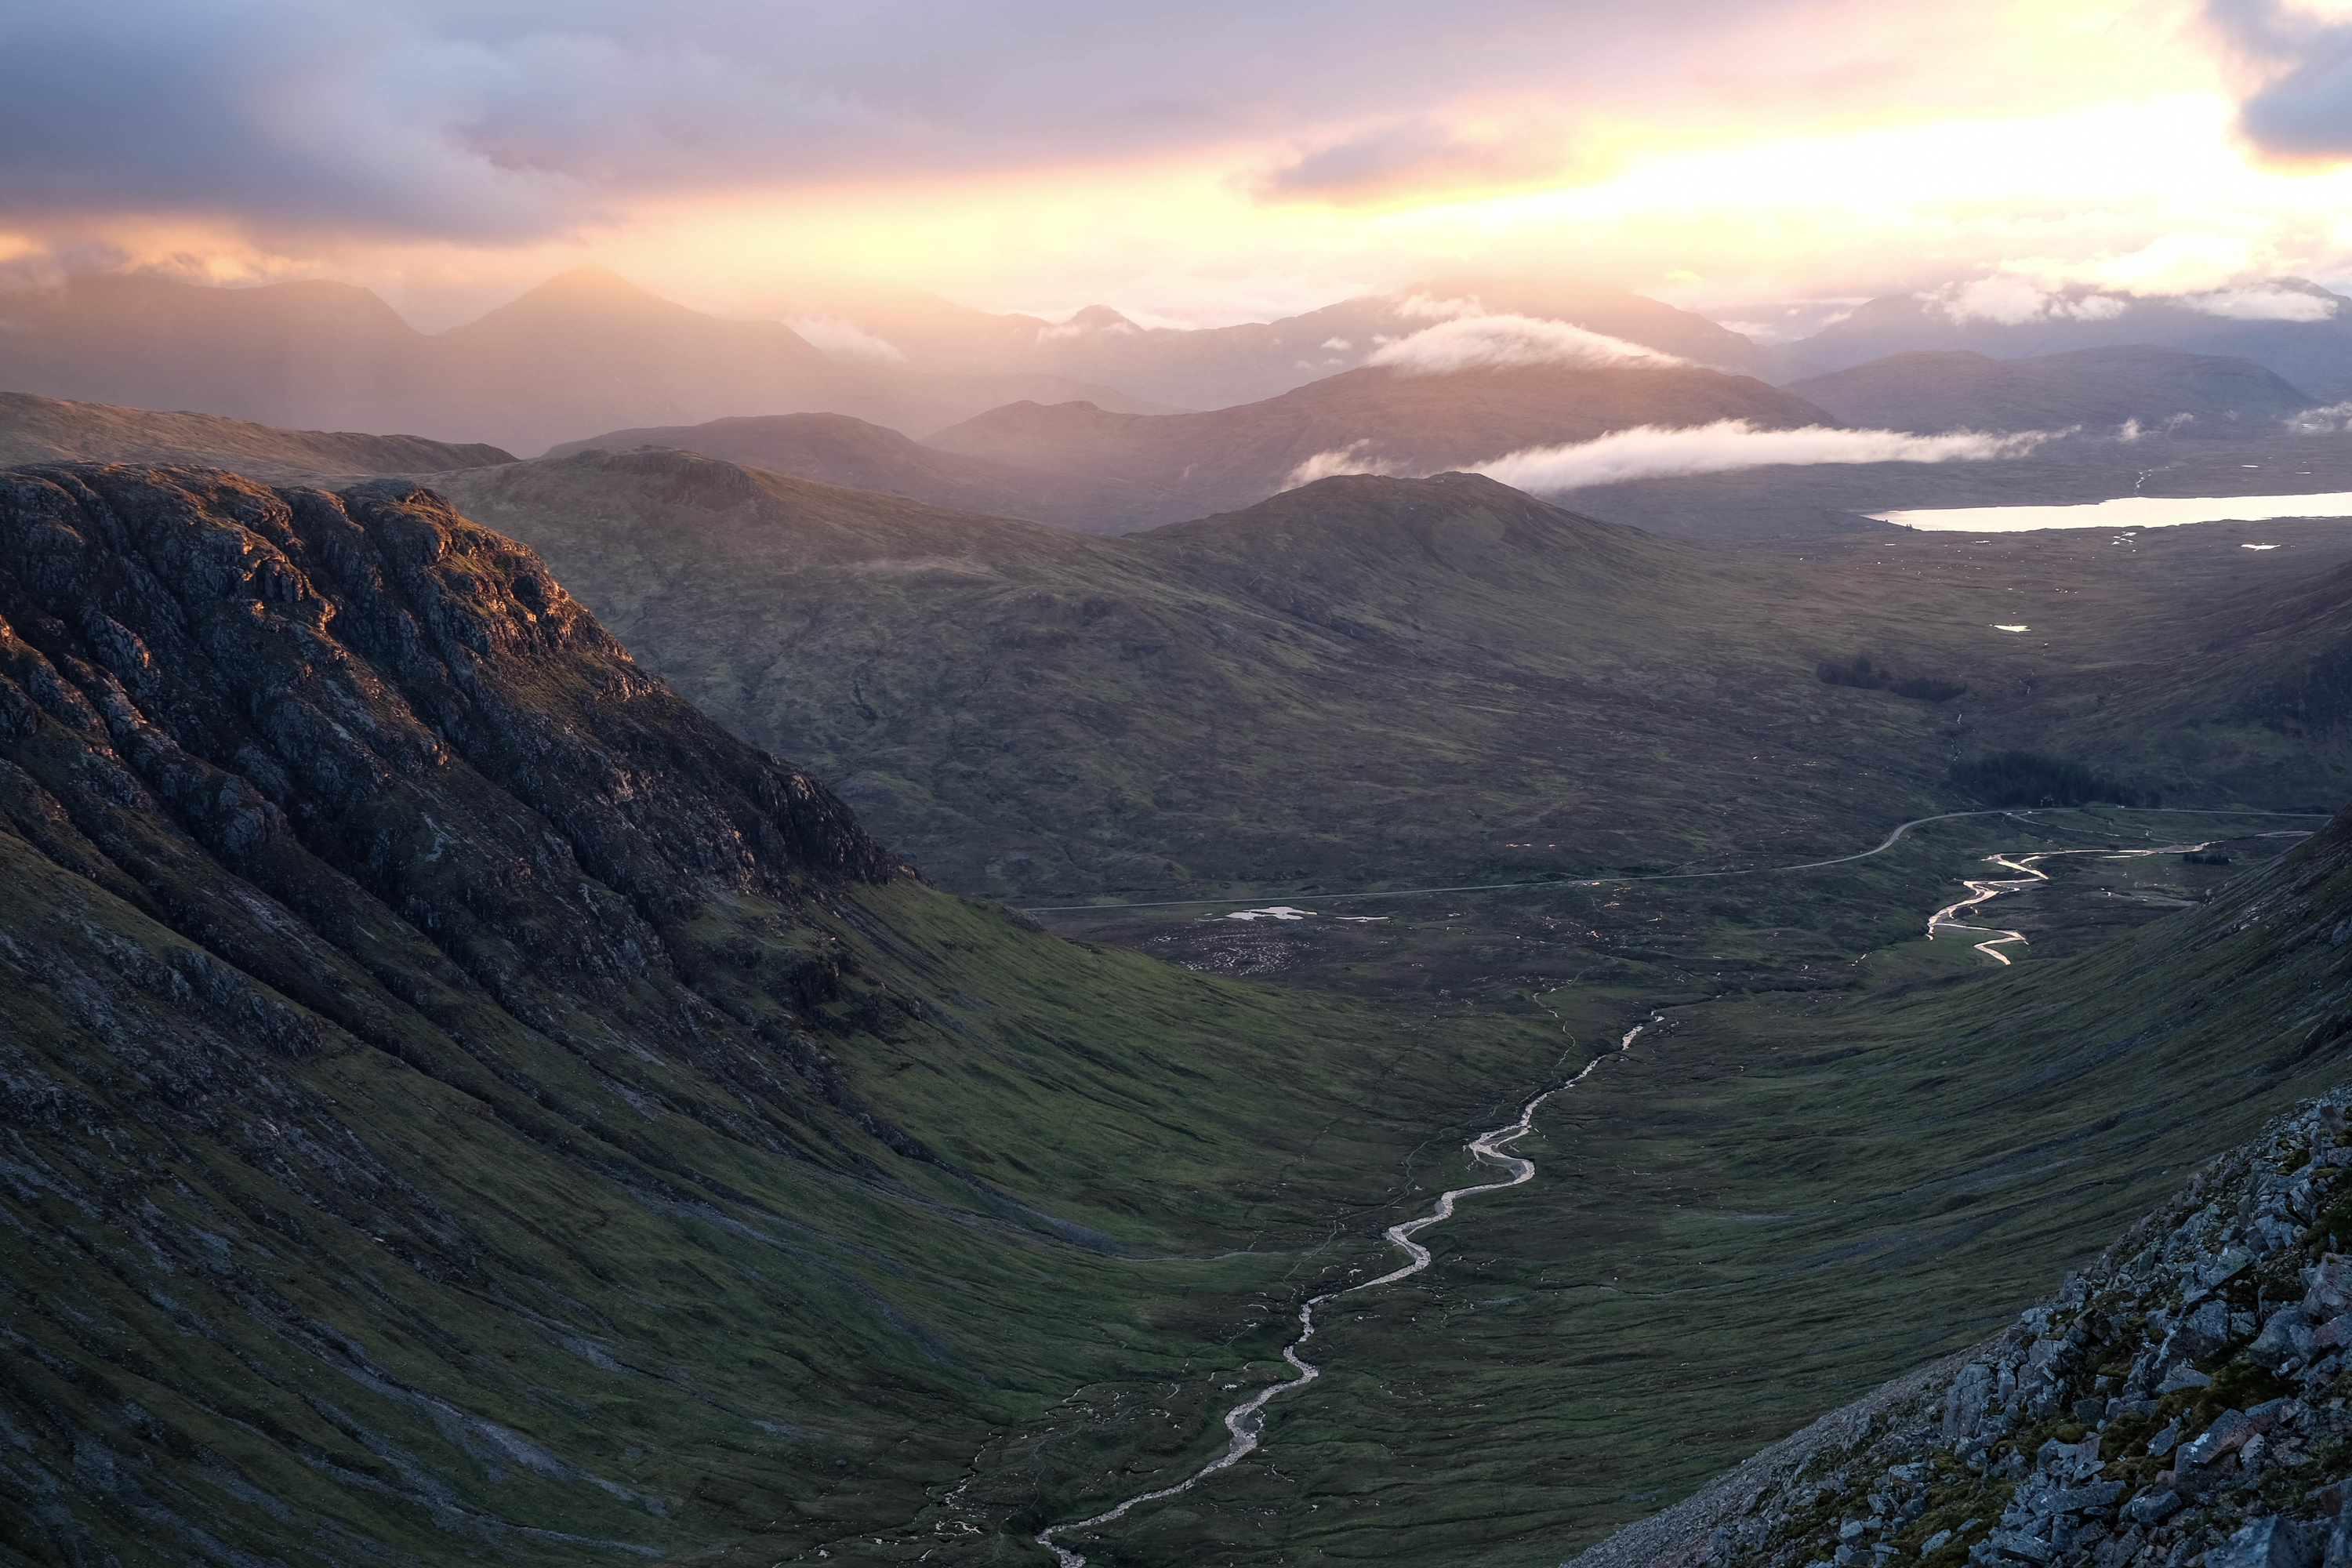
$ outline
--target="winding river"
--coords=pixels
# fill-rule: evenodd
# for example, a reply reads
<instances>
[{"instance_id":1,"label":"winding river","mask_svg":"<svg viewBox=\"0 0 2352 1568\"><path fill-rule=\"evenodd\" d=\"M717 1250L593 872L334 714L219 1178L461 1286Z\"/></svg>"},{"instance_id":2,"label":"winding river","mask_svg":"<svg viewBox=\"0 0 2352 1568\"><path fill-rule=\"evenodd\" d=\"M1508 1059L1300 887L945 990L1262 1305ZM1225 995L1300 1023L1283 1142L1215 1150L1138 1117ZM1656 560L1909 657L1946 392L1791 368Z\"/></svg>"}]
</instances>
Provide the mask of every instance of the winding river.
<instances>
[{"instance_id":1,"label":"winding river","mask_svg":"<svg viewBox=\"0 0 2352 1568\"><path fill-rule=\"evenodd\" d=\"M2038 866L2039 862L2065 856L2099 856L2124 858L2201 852L2207 846L2203 842L2131 849L2093 848L2001 854L1985 857L1986 862L2024 874L2021 878L2002 879L1964 879L1970 896L1936 910L1927 921L1928 940L1944 931L1979 933L1990 938L1971 945L2003 966L2012 960L1997 949L2009 943L2027 944L2029 940L2021 931L1966 923L1955 918L1960 911L1981 906L2002 895L2024 890L2051 879Z\"/></svg>"},{"instance_id":2,"label":"winding river","mask_svg":"<svg viewBox=\"0 0 2352 1568\"><path fill-rule=\"evenodd\" d=\"M1648 1021L1626 1032L1615 1051L1592 1058L1571 1079L1530 1099L1514 1121L1475 1137L1465 1147L1475 1162L1508 1171L1507 1179L1445 1191L1428 1214L1387 1227L1385 1238L1406 1255L1406 1263L1377 1278L1310 1298L1297 1310L1298 1332L1282 1352L1296 1375L1265 1387L1226 1413L1223 1423L1229 1436L1226 1450L1173 1485L1140 1492L1094 1516L1042 1529L1034 1539L1054 1555L1059 1568L1085 1568L1085 1554L1055 1538L1115 1523L1140 1506L1184 1493L1204 1479L1232 1467L1261 1446L1262 1411L1272 1400L1317 1380L1321 1370L1298 1352L1317 1334L1316 1309L1343 1297L1391 1285L1427 1269L1433 1254L1413 1238L1418 1233L1453 1217L1461 1198L1524 1184L1536 1174L1534 1163L1506 1150L1530 1131L1535 1112L1551 1097L1574 1088L1603 1062L1630 1049L1637 1037L1664 1017L1654 1012ZM1974 925L1955 918L1962 912L2050 879L2037 863L2063 855L2102 855L2119 858L2199 852L2204 844L2185 844L2130 849L2101 848L2013 853L1987 857L1989 862L2021 874L2016 879L1966 880L1970 896L1938 910L1929 917L1928 934L1973 931L1988 938L1972 945L2005 966L2012 961L1998 948L2029 940L2020 931ZM1655 874L1545 883L1524 882L1337 895L1342 899L1394 898L1437 892L1479 891L1534 886L1586 887L1613 883L1689 879L1789 872L1842 865L1884 854L1913 829L1930 823L1978 816L2008 816L2029 820L2053 808L1948 812L1902 823L1872 848L1821 861L1744 869ZM1253 902L1249 900L1202 900L1116 906L1071 906L1068 911ZM2201 811L2190 815L2304 816L2318 814ZM1029 913L1065 912L1058 909L1039 909Z\"/></svg>"},{"instance_id":3,"label":"winding river","mask_svg":"<svg viewBox=\"0 0 2352 1568\"><path fill-rule=\"evenodd\" d=\"M1443 1192L1428 1214L1388 1226L1384 1237L1405 1253L1408 1261L1384 1275L1307 1299L1297 1310L1298 1333L1281 1353L1296 1375L1263 1388L1226 1413L1223 1424L1230 1436L1226 1450L1174 1485L1142 1492L1087 1519L1047 1527L1034 1539L1054 1554L1060 1568L1084 1568L1086 1555L1055 1539L1063 1533L1093 1530L1120 1520L1137 1507L1187 1492L1202 1479L1234 1466L1261 1445L1262 1411L1275 1397L1307 1385L1320 1375L1319 1366L1304 1359L1298 1350L1316 1335L1315 1311L1319 1306L1347 1296L1391 1285L1425 1270L1433 1261L1430 1250L1412 1238L1420 1232L1451 1218L1463 1197L1518 1186L1531 1180L1537 1171L1533 1161L1507 1152L1507 1146L1529 1133L1535 1113L1549 1098L1573 1089L1607 1059L1630 1050L1637 1037L1664 1017L1654 1011L1647 1021L1624 1033L1615 1051L1592 1058L1573 1078L1529 1100L1514 1121L1479 1135L1465 1146L1477 1163L1502 1167L1509 1173L1507 1179Z\"/></svg>"}]
</instances>

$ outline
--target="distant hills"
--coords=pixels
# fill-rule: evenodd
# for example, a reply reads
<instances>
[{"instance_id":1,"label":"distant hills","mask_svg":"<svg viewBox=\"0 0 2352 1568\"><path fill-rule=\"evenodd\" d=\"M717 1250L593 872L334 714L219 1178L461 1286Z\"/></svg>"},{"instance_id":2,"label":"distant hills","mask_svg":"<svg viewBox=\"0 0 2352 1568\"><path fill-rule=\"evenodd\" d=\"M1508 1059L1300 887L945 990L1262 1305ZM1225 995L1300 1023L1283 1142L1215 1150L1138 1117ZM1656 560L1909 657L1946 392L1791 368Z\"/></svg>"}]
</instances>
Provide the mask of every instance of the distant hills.
<instances>
[{"instance_id":1,"label":"distant hills","mask_svg":"<svg viewBox=\"0 0 2352 1568\"><path fill-rule=\"evenodd\" d=\"M1771 350L1776 380L1793 381L1900 353L1926 350L1967 350L2006 360L2090 348L2143 345L2252 361L2322 403L2352 398L2352 301L2301 279L2281 279L2255 290L2200 302L2169 297L2148 298L2074 289L2032 301L2020 317L1972 314L1938 297L1900 293L1871 300L1814 335Z\"/></svg>"},{"instance_id":2,"label":"distant hills","mask_svg":"<svg viewBox=\"0 0 2352 1568\"><path fill-rule=\"evenodd\" d=\"M515 461L513 454L488 445L444 443L420 437L283 429L212 416L141 410L0 392L0 465L80 458L152 464L202 463L270 479L396 473L428 473Z\"/></svg>"},{"instance_id":3,"label":"distant hills","mask_svg":"<svg viewBox=\"0 0 2352 1568\"><path fill-rule=\"evenodd\" d=\"M1107 531L1126 531L1246 506L1307 479L1345 472L1422 475L1467 468L1528 447L1575 442L1639 425L1687 426L1738 418L1767 428L1830 422L1810 403L1750 378L1685 365L1597 365L1557 363L1424 374L1382 366L1349 370L1256 404L1196 414L1123 416L1080 404L1008 405L936 434L926 443L940 449L1088 479L1104 487ZM1116 488L1140 489L1142 500L1124 515L1110 511Z\"/></svg>"},{"instance_id":4,"label":"distant hills","mask_svg":"<svg viewBox=\"0 0 2352 1568\"><path fill-rule=\"evenodd\" d=\"M1250 505L1291 486L1335 472L1432 473L1471 466L1529 446L1579 441L1630 426L1743 419L1768 428L1830 422L1818 407L1754 380L1687 365L1597 365L1559 363L1423 374L1381 366L1344 372L1257 404L1202 413L1157 416L1118 413L1087 402L1006 405L916 444L839 419L725 420L700 426L617 431L563 446L550 456L650 445L671 446L814 479L1102 532L1123 532Z\"/></svg>"},{"instance_id":5,"label":"distant hills","mask_svg":"<svg viewBox=\"0 0 2352 1568\"><path fill-rule=\"evenodd\" d=\"M1110 383L1136 395L1191 408L1216 408L1264 400L1301 384L1359 366L1382 345L1452 318L1509 314L1561 321L1734 374L1764 375L1773 363L1769 352L1706 318L1602 282L1570 279L1463 277L1423 280L1269 321L1192 330L1142 324L1108 306L1089 305L1057 324L1032 315L983 313L908 289L852 281L805 282L788 291L804 328L822 338L827 327L856 329L868 353L885 353L911 368L961 374L1022 371Z\"/></svg>"},{"instance_id":6,"label":"distant hills","mask_svg":"<svg viewBox=\"0 0 2352 1568\"><path fill-rule=\"evenodd\" d=\"M1790 383L1784 390L1819 405L1843 423L1930 433L1959 429L2004 431L2091 426L2107 436L2127 424L2151 433L2185 415L2200 434L2231 423L2272 426L2315 405L2316 399L2252 360L2138 345L2084 349L2014 359L1995 359L1971 350L1914 351Z\"/></svg>"},{"instance_id":7,"label":"distant hills","mask_svg":"<svg viewBox=\"0 0 2352 1568\"><path fill-rule=\"evenodd\" d=\"M2352 534L2321 524L2182 531L2120 551L2103 533L1997 542L1883 531L1752 551L1700 546L1597 521L1475 476L1328 478L1237 511L1109 540L929 507L661 449L572 455L436 479L459 509L525 541L652 666L753 742L803 759L945 886L1017 898L1212 889L1567 875L1685 858L1687 844L1811 842L1948 802L1945 768L1961 751L2021 746L2078 757L2166 795L2296 803L2352 792L2332 673L2352 638L2352 589L2323 574L2352 556ZM1822 684L1818 666L1855 654L1969 689L1949 705Z\"/></svg>"},{"instance_id":8,"label":"distant hills","mask_svg":"<svg viewBox=\"0 0 2352 1568\"><path fill-rule=\"evenodd\" d=\"M836 361L781 323L724 321L667 302L604 270L585 268L556 278L478 320L431 337L413 330L371 291L327 281L216 289L145 277L77 274L58 290L0 294L0 388L58 398L154 408L185 408L281 426L415 432L440 440L489 441L524 453L612 426L684 423L741 414L830 410L908 432L928 432L1013 400L1082 398L1140 413L1159 408L1110 387L1044 374L945 374Z\"/></svg>"},{"instance_id":9,"label":"distant hills","mask_svg":"<svg viewBox=\"0 0 2352 1568\"><path fill-rule=\"evenodd\" d=\"M934 448L898 433L844 415L798 414L715 420L702 425L619 430L555 447L546 456L556 458L591 450L626 451L647 447L679 448L765 470L854 489L919 500L940 507L1040 521L1084 531L1099 531L1121 517L1150 510L1150 491L1114 474L1051 472Z\"/></svg>"}]
</instances>

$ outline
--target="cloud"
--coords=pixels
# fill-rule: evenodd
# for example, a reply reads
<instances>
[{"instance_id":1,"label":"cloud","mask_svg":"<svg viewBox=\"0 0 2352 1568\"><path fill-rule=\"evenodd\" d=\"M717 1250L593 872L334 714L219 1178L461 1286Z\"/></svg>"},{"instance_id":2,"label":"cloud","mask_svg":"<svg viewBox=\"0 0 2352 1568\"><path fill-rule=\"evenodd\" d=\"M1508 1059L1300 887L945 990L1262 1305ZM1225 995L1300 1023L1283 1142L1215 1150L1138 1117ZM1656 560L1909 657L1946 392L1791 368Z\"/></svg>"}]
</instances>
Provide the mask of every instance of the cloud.
<instances>
[{"instance_id":1,"label":"cloud","mask_svg":"<svg viewBox=\"0 0 2352 1568\"><path fill-rule=\"evenodd\" d=\"M1426 116L1413 116L1361 131L1300 154L1295 160L1259 177L1251 187L1259 199L1273 202L1312 200L1341 205L1377 202L1433 191L1518 184L1560 177L1572 163L1560 136L1531 126L1467 133Z\"/></svg>"},{"instance_id":2,"label":"cloud","mask_svg":"<svg viewBox=\"0 0 2352 1568\"><path fill-rule=\"evenodd\" d=\"M2335 318L2340 308L2340 300L2316 287L2294 288L2277 283L2248 286L2179 296L2173 301L2196 311L2233 320L2251 321L2316 321Z\"/></svg>"},{"instance_id":3,"label":"cloud","mask_svg":"<svg viewBox=\"0 0 2352 1568\"><path fill-rule=\"evenodd\" d=\"M1378 348L1364 363L1391 367L1407 374L1443 374L1470 370L1548 363L1680 365L1689 363L1675 356L1563 322L1516 315L1485 315L1447 321Z\"/></svg>"},{"instance_id":4,"label":"cloud","mask_svg":"<svg viewBox=\"0 0 2352 1568\"><path fill-rule=\"evenodd\" d=\"M821 351L836 360L881 363L902 363L907 355L896 345L843 317L808 317L791 320L785 323Z\"/></svg>"},{"instance_id":5,"label":"cloud","mask_svg":"<svg viewBox=\"0 0 2352 1568\"><path fill-rule=\"evenodd\" d=\"M1794 429L1759 429L1742 419L1686 427L1638 426L1577 444L1524 449L1478 466L1475 470L1527 491L1547 494L1639 479L1727 471L1769 465L1979 461L2021 456L2057 436L2053 431L1997 435L1965 432L1937 436L1811 426Z\"/></svg>"},{"instance_id":6,"label":"cloud","mask_svg":"<svg viewBox=\"0 0 2352 1568\"><path fill-rule=\"evenodd\" d=\"M2352 431L2352 401L2340 403L2304 411L2285 420L2285 427L2292 434L2306 436L2329 435Z\"/></svg>"},{"instance_id":7,"label":"cloud","mask_svg":"<svg viewBox=\"0 0 2352 1568\"><path fill-rule=\"evenodd\" d=\"M1370 443L1367 438L1356 441L1345 447L1317 453L1297 465L1285 479L1280 488L1286 491L1323 479L1344 474L1391 475L1399 471L1396 464L1361 455Z\"/></svg>"},{"instance_id":8,"label":"cloud","mask_svg":"<svg viewBox=\"0 0 2352 1568\"><path fill-rule=\"evenodd\" d=\"M1184 7L1103 7L1094 0L868 0L856 6L755 5L738 0L77 0L0 7L0 209L14 222L111 215L197 218L262 228L475 242L554 237L696 193L767 193L872 179L990 176L1188 154L1247 163L1284 142L1304 150L1264 179L1276 198L1348 201L1402 184L1517 178L1551 165L1543 139L1487 121L1466 131L1457 103L1546 102L1561 89L1559 64L1683 17L1699 37L1727 11L1767 10L1787 0L1622 0L1565 11L1535 0L1460 0L1441 21L1410 0L1201 0Z\"/></svg>"},{"instance_id":9,"label":"cloud","mask_svg":"<svg viewBox=\"0 0 2352 1568\"><path fill-rule=\"evenodd\" d=\"M1919 296L1931 309L1956 322L1977 321L2010 325L2038 321L2101 321L2120 317L2129 307L2129 300L2109 294L2053 289L2026 277L2003 272Z\"/></svg>"},{"instance_id":10,"label":"cloud","mask_svg":"<svg viewBox=\"0 0 2352 1568\"><path fill-rule=\"evenodd\" d=\"M2352 158L2352 22L2321 16L2270 0L2207 0L2205 17L2257 75L2259 82L2240 103L2239 131L2263 153L2284 159L2334 162Z\"/></svg>"}]
</instances>

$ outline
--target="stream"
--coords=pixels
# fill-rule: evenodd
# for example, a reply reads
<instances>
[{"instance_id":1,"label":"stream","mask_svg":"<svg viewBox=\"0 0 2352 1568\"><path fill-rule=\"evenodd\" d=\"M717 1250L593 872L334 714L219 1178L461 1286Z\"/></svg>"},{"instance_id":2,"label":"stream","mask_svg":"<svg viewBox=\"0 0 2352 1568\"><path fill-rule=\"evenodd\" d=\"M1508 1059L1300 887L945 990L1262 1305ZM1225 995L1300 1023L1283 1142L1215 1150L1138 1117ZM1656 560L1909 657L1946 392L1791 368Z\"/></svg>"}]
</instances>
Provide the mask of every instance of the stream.
<instances>
[{"instance_id":1,"label":"stream","mask_svg":"<svg viewBox=\"0 0 2352 1568\"><path fill-rule=\"evenodd\" d=\"M1475 1162L1507 1169L1508 1179L1444 1191L1428 1214L1386 1227L1385 1239L1406 1254L1408 1262L1384 1275L1307 1299L1297 1310L1299 1332L1281 1353L1297 1375L1265 1387L1227 1412L1223 1424L1230 1436L1226 1450L1176 1484L1139 1493L1088 1519L1051 1526L1038 1532L1034 1539L1054 1554L1060 1568L1084 1568L1085 1554L1055 1540L1063 1533L1090 1530L1117 1521L1139 1506L1183 1493L1209 1477L1232 1467L1261 1446L1262 1409L1276 1397L1305 1386L1320 1376L1320 1368L1299 1355L1299 1349L1316 1335L1315 1309L1343 1297L1391 1285L1425 1270L1433 1261L1430 1250L1413 1239L1418 1233L1453 1217L1461 1198L1514 1187L1532 1180L1537 1169L1532 1161L1507 1152L1505 1147L1530 1132L1533 1116L1545 1101L1577 1086L1603 1062L1630 1050L1636 1037L1664 1017L1655 1011L1647 1021L1624 1033L1616 1050L1595 1058L1570 1079L1528 1100L1514 1121L1475 1137L1465 1147Z\"/></svg>"}]
</instances>

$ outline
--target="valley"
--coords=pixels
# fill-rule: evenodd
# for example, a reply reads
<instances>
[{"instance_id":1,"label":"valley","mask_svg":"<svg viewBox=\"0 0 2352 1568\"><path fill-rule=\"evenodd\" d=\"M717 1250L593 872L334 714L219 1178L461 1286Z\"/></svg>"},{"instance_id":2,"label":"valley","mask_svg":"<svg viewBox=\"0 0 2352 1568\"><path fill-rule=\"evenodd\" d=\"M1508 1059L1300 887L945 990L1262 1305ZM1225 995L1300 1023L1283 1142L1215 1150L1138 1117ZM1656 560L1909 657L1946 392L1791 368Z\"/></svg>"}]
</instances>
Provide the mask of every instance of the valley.
<instances>
[{"instance_id":1,"label":"valley","mask_svg":"<svg viewBox=\"0 0 2352 1568\"><path fill-rule=\"evenodd\" d=\"M0 976L8 1138L0 1213L37 1247L6 1272L0 1548L38 1561L392 1561L1557 1564L1832 1407L1978 1339L2219 1152L2343 1071L2352 526L2336 518L1979 535L1898 531L1832 503L2103 492L2237 494L2336 477L2345 441L2272 372L2210 355L2095 352L1945 373L1895 363L1817 378L1835 411L1751 375L1769 356L1404 372L1392 355L1205 413L1012 400L916 439L803 377L825 408L623 426L527 460L501 448L15 397L0 490ZM2058 436L2019 458L1668 475L1544 500L1471 472L1305 474L1333 451L1419 470L1649 423L1943 429L1978 407L2155 420L2179 395L2213 428ZM614 297L669 375L744 346L588 278L454 339L532 363ZM1706 331L1617 301L1617 325L1696 356Z\"/></svg>"}]
</instances>

